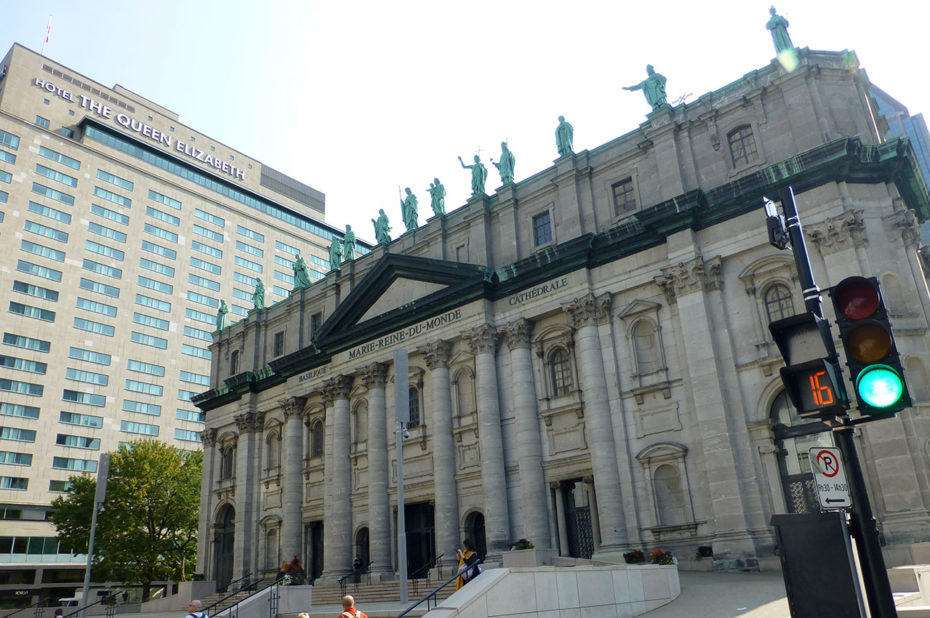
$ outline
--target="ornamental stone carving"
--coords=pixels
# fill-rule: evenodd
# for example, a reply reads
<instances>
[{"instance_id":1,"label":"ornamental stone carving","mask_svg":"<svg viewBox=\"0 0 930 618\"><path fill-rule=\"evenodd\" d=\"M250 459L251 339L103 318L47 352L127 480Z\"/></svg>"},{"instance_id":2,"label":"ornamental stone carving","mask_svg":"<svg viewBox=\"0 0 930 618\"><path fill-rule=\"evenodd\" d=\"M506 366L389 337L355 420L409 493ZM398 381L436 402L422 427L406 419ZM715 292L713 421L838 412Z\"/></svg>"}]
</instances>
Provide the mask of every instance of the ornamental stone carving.
<instances>
[{"instance_id":1,"label":"ornamental stone carving","mask_svg":"<svg viewBox=\"0 0 930 618\"><path fill-rule=\"evenodd\" d=\"M508 324L504 330L504 336L508 347L512 350L522 348L529 348L530 344L530 337L533 326L532 322L524 318L521 318Z\"/></svg>"},{"instance_id":2,"label":"ornamental stone carving","mask_svg":"<svg viewBox=\"0 0 930 618\"><path fill-rule=\"evenodd\" d=\"M285 420L289 419L292 415L301 413L302 409L301 401L295 397L288 397L282 399L278 402L284 413Z\"/></svg>"},{"instance_id":3,"label":"ornamental stone carving","mask_svg":"<svg viewBox=\"0 0 930 618\"><path fill-rule=\"evenodd\" d=\"M322 388L324 397L324 401L328 404L341 399L348 400L351 391L353 379L351 376L340 375L325 381Z\"/></svg>"},{"instance_id":4,"label":"ornamental stone carving","mask_svg":"<svg viewBox=\"0 0 930 618\"><path fill-rule=\"evenodd\" d=\"M234 419L240 434L255 433L261 432L264 425L265 412L248 412L236 416Z\"/></svg>"},{"instance_id":5,"label":"ornamental stone carving","mask_svg":"<svg viewBox=\"0 0 930 618\"><path fill-rule=\"evenodd\" d=\"M216 443L216 439L218 431L214 428L210 428L200 433L203 446L204 449L213 447Z\"/></svg>"},{"instance_id":6,"label":"ornamental stone carving","mask_svg":"<svg viewBox=\"0 0 930 618\"><path fill-rule=\"evenodd\" d=\"M805 224L804 229L807 238L816 245L822 255L828 255L845 249L867 244L868 240L866 235L862 208L845 212L837 216L818 223Z\"/></svg>"},{"instance_id":7,"label":"ornamental stone carving","mask_svg":"<svg viewBox=\"0 0 930 618\"><path fill-rule=\"evenodd\" d=\"M363 384L367 389L376 388L384 388L387 378L387 368L384 364L375 362L362 369L360 378Z\"/></svg>"},{"instance_id":8,"label":"ornamental stone carving","mask_svg":"<svg viewBox=\"0 0 930 618\"><path fill-rule=\"evenodd\" d=\"M669 304L675 303L677 297L699 291L708 291L719 290L723 288L722 269L722 259L718 256L705 261L701 255L687 262L682 262L674 266L666 267L661 269L662 274L654 278L655 283L662 289Z\"/></svg>"},{"instance_id":9,"label":"ornamental stone carving","mask_svg":"<svg viewBox=\"0 0 930 618\"><path fill-rule=\"evenodd\" d=\"M570 314L572 324L575 329L590 325L595 326L610 317L611 296L608 292L597 297L590 293L585 296L575 300L562 306L563 310Z\"/></svg>"},{"instance_id":10,"label":"ornamental stone carving","mask_svg":"<svg viewBox=\"0 0 930 618\"><path fill-rule=\"evenodd\" d=\"M499 336L497 330L492 326L488 324L483 324L463 333L463 337L470 348L472 354L486 353L495 351Z\"/></svg>"},{"instance_id":11,"label":"ornamental stone carving","mask_svg":"<svg viewBox=\"0 0 930 618\"><path fill-rule=\"evenodd\" d=\"M430 371L441 368L448 368L448 364L451 356L451 344L443 339L420 347L417 350L423 357Z\"/></svg>"},{"instance_id":12,"label":"ornamental stone carving","mask_svg":"<svg viewBox=\"0 0 930 618\"><path fill-rule=\"evenodd\" d=\"M919 225L913 212L909 210L900 210L884 219L891 224L893 228L900 232L905 247L910 248L915 248L919 246L920 242L920 234Z\"/></svg>"}]
</instances>

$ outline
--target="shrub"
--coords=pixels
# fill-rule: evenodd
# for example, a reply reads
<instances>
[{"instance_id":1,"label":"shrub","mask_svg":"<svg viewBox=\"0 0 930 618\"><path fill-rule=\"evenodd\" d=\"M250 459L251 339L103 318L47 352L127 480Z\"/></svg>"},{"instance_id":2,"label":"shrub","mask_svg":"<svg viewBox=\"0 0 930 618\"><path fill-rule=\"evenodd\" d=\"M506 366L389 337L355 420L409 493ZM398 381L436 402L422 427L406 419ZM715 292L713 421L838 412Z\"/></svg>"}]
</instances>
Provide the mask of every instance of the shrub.
<instances>
[{"instance_id":1,"label":"shrub","mask_svg":"<svg viewBox=\"0 0 930 618\"><path fill-rule=\"evenodd\" d=\"M698 546L697 551L696 558L699 559L713 557L713 550L711 546L705 546Z\"/></svg>"},{"instance_id":2,"label":"shrub","mask_svg":"<svg viewBox=\"0 0 930 618\"><path fill-rule=\"evenodd\" d=\"M645 556L642 550L637 549L623 554L624 559L626 563L633 564L641 563L645 562Z\"/></svg>"},{"instance_id":3,"label":"shrub","mask_svg":"<svg viewBox=\"0 0 930 618\"><path fill-rule=\"evenodd\" d=\"M533 549L534 547L533 543L528 540L524 538L521 538L513 545L512 550L520 550Z\"/></svg>"},{"instance_id":4,"label":"shrub","mask_svg":"<svg viewBox=\"0 0 930 618\"><path fill-rule=\"evenodd\" d=\"M671 554L658 549L653 549L649 555L651 564L670 565L675 564Z\"/></svg>"}]
</instances>

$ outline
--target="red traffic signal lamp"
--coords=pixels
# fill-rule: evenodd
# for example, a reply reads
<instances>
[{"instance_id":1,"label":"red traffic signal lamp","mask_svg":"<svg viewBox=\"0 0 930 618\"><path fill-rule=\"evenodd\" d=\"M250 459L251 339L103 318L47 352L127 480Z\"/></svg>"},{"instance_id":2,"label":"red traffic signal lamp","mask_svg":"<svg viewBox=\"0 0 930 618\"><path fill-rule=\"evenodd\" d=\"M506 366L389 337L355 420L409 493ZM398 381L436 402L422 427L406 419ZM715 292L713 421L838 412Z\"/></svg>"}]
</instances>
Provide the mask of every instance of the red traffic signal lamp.
<instances>
[{"instance_id":1,"label":"red traffic signal lamp","mask_svg":"<svg viewBox=\"0 0 930 618\"><path fill-rule=\"evenodd\" d=\"M903 371L895 344L891 326L877 279L854 276L845 279L830 290L851 379L860 412L864 415L891 415L911 405L910 399Z\"/></svg>"}]
</instances>

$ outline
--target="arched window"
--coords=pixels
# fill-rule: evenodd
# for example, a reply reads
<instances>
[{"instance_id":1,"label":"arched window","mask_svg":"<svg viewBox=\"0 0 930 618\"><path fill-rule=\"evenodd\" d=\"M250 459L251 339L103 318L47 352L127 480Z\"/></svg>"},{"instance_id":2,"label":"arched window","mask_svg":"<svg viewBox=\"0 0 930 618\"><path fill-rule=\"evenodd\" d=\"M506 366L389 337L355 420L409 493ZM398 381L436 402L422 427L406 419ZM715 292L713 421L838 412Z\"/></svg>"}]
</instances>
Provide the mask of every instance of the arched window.
<instances>
[{"instance_id":1,"label":"arched window","mask_svg":"<svg viewBox=\"0 0 930 618\"><path fill-rule=\"evenodd\" d=\"M408 427L416 427L420 425L420 409L419 392L416 387L410 387L408 392L409 402L409 420Z\"/></svg>"},{"instance_id":2,"label":"arched window","mask_svg":"<svg viewBox=\"0 0 930 618\"><path fill-rule=\"evenodd\" d=\"M675 466L668 464L663 464L654 469L653 480L658 518L660 526L668 526L684 524L687 520L687 511L685 494L683 490L679 471Z\"/></svg>"},{"instance_id":3,"label":"arched window","mask_svg":"<svg viewBox=\"0 0 930 618\"><path fill-rule=\"evenodd\" d=\"M276 528L274 528L266 531L265 540L265 570L274 570L278 568L278 560L279 556L278 547L278 532Z\"/></svg>"},{"instance_id":4,"label":"arched window","mask_svg":"<svg viewBox=\"0 0 930 618\"><path fill-rule=\"evenodd\" d=\"M310 454L311 458L322 457L324 454L324 426L322 421L318 420L312 425L311 432L311 443Z\"/></svg>"},{"instance_id":5,"label":"arched window","mask_svg":"<svg viewBox=\"0 0 930 618\"><path fill-rule=\"evenodd\" d=\"M764 303L769 323L770 322L795 315L791 292L789 288L782 284L776 284L771 286L765 291L764 298Z\"/></svg>"},{"instance_id":6,"label":"arched window","mask_svg":"<svg viewBox=\"0 0 930 618\"><path fill-rule=\"evenodd\" d=\"M231 444L221 447L221 455L220 478L221 480L233 478L235 471L235 446Z\"/></svg>"},{"instance_id":7,"label":"arched window","mask_svg":"<svg viewBox=\"0 0 930 618\"><path fill-rule=\"evenodd\" d=\"M236 376L239 372L239 362L240 354L239 350L233 350L230 356L230 376Z\"/></svg>"},{"instance_id":8,"label":"arched window","mask_svg":"<svg viewBox=\"0 0 930 618\"><path fill-rule=\"evenodd\" d=\"M573 386L573 380L571 371L570 358L568 352L563 348L557 348L550 353L549 360L549 367L551 382L552 393L553 397L560 397L569 394Z\"/></svg>"},{"instance_id":9,"label":"arched window","mask_svg":"<svg viewBox=\"0 0 930 618\"><path fill-rule=\"evenodd\" d=\"M632 330L633 339L637 365L639 374L642 375L653 373L661 369L661 358L658 345L656 329L653 323L646 319L642 319L637 321Z\"/></svg>"},{"instance_id":10,"label":"arched window","mask_svg":"<svg viewBox=\"0 0 930 618\"><path fill-rule=\"evenodd\" d=\"M270 470L276 469L280 467L280 440L277 431L273 431L268 433L266 440L266 467Z\"/></svg>"},{"instance_id":11,"label":"arched window","mask_svg":"<svg viewBox=\"0 0 930 618\"><path fill-rule=\"evenodd\" d=\"M728 139L732 162L734 168L740 167L756 160L758 155L752 129L749 125L742 125L728 133Z\"/></svg>"}]
</instances>

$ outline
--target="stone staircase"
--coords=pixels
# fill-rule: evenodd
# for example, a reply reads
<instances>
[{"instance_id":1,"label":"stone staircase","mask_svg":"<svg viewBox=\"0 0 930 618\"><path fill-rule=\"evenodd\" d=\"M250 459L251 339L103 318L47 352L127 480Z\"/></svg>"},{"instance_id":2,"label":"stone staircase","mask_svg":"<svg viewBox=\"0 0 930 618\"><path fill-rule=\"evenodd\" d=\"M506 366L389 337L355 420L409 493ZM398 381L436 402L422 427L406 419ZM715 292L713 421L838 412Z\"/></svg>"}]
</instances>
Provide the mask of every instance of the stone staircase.
<instances>
[{"instance_id":1,"label":"stone staircase","mask_svg":"<svg viewBox=\"0 0 930 618\"><path fill-rule=\"evenodd\" d=\"M218 605L209 609L207 613L210 615L216 614L242 600L249 597L256 591L260 590L274 581L272 580L262 580L258 585L247 591L238 592ZM228 591L227 592L215 593L201 599L204 608L208 608L230 594Z\"/></svg>"},{"instance_id":2,"label":"stone staircase","mask_svg":"<svg viewBox=\"0 0 930 618\"><path fill-rule=\"evenodd\" d=\"M313 586L312 597L313 606L323 605L340 604L344 594L350 594L360 606L367 603L384 602L400 602L400 581L388 581L370 584L362 583L358 584L348 583L344 593L338 584ZM443 581L436 580L417 579L408 581L408 598L411 604L429 593ZM446 599L455 592L455 585L451 584L441 590L437 595L440 600Z\"/></svg>"}]
</instances>

